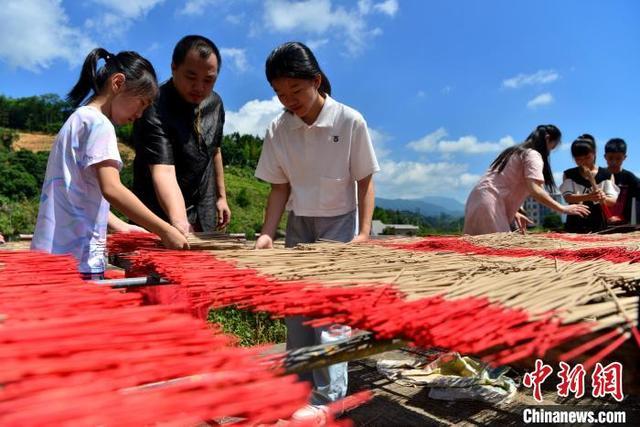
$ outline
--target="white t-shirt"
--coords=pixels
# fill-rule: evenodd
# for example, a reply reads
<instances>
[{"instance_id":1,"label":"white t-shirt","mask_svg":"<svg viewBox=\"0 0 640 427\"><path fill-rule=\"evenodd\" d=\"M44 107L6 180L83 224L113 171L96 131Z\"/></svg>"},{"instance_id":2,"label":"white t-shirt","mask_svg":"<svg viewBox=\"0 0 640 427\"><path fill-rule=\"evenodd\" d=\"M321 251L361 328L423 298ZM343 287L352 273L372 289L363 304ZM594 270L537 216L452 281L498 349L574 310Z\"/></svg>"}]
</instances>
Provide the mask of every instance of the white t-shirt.
<instances>
[{"instance_id":1,"label":"white t-shirt","mask_svg":"<svg viewBox=\"0 0 640 427\"><path fill-rule=\"evenodd\" d=\"M115 130L110 120L97 109L89 106L84 106L77 109L64 124L57 136L48 159L47 168L42 190L36 227L31 248L57 254L71 254L78 260L78 270L82 273L99 273L105 270L105 249L109 204L102 195L97 178L95 169L90 166L106 160L115 160L121 170L122 162L118 149Z\"/></svg>"},{"instance_id":2,"label":"white t-shirt","mask_svg":"<svg viewBox=\"0 0 640 427\"><path fill-rule=\"evenodd\" d=\"M260 158L255 173L255 177L274 184L290 183L291 193L287 208L299 216L313 216L324 217L337 216L353 211L356 207L355 182L380 170L364 118L357 111L326 96L322 110L314 123L309 126L297 116L286 111L282 113L272 122L267 130Z\"/></svg>"}]
</instances>

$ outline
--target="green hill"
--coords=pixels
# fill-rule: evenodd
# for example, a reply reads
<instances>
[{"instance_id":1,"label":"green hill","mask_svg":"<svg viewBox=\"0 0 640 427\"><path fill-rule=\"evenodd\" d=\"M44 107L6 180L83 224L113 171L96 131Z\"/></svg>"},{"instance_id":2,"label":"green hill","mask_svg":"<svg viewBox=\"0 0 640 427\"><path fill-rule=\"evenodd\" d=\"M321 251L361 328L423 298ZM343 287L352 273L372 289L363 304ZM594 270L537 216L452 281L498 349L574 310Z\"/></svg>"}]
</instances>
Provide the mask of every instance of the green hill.
<instances>
[{"instance_id":1,"label":"green hill","mask_svg":"<svg viewBox=\"0 0 640 427\"><path fill-rule=\"evenodd\" d=\"M228 201L232 214L231 221L227 232L234 233L242 233L251 234L260 232L263 220L264 212L268 195L270 190L270 185L257 179L253 176L254 170L247 167L225 166L225 179ZM284 229L285 223L284 214L281 223L281 229Z\"/></svg>"},{"instance_id":2,"label":"green hill","mask_svg":"<svg viewBox=\"0 0 640 427\"><path fill-rule=\"evenodd\" d=\"M39 195L46 167L48 152L53 136L28 133L19 133L12 129L0 128L0 231L7 237L15 237L19 234L29 234L33 232L37 213ZM225 136L223 144L223 155L225 163L225 178L228 201L232 212L230 224L226 230L231 233L245 233L250 239L261 229L266 201L271 186L256 179L253 175L262 144L261 139L248 135L236 134ZM132 182L132 167L133 151L121 145L121 154L125 165L121 173L121 181L131 189ZM284 221L280 224L284 227Z\"/></svg>"}]
</instances>

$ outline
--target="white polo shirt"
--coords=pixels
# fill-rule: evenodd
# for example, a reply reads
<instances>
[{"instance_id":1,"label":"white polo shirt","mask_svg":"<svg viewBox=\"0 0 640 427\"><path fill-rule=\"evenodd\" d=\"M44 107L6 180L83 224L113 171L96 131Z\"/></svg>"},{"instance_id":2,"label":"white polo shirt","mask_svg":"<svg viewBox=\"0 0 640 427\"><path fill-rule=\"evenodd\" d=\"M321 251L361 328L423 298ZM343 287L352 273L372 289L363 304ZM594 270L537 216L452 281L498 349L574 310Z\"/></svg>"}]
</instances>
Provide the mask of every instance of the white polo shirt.
<instances>
[{"instance_id":1,"label":"white polo shirt","mask_svg":"<svg viewBox=\"0 0 640 427\"><path fill-rule=\"evenodd\" d=\"M380 170L373 148L365 120L359 112L334 100L327 94L322 110L314 123L310 126L294 114L284 111L272 122L267 130L260 158L254 175L259 179L275 184L291 184L291 193L287 208L299 216L312 216L327 217L345 214L356 209L356 181Z\"/></svg>"}]
</instances>

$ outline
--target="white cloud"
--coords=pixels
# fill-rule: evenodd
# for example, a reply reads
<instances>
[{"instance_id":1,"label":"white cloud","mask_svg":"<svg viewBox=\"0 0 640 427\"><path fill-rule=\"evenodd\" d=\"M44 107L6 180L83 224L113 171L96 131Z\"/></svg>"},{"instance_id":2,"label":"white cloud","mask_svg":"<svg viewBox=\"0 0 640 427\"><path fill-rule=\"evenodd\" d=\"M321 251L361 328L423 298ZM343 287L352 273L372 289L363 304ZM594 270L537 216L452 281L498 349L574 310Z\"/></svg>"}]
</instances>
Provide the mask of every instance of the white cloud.
<instances>
[{"instance_id":1,"label":"white cloud","mask_svg":"<svg viewBox=\"0 0 640 427\"><path fill-rule=\"evenodd\" d=\"M4 1L0 10L0 60L4 61L13 67L21 68L36 72L49 67L54 61L62 59L73 65L81 63L86 55L96 44L78 28L71 26L60 0L10 0Z\"/></svg>"},{"instance_id":2,"label":"white cloud","mask_svg":"<svg viewBox=\"0 0 640 427\"><path fill-rule=\"evenodd\" d=\"M477 182L479 176L468 173L468 164L443 162L430 163L407 161L382 160L380 164L381 170L375 177L376 187L376 195L383 198L418 198L430 195L442 195L443 189L447 189L448 194L459 198L464 199L473 185Z\"/></svg>"},{"instance_id":3,"label":"white cloud","mask_svg":"<svg viewBox=\"0 0 640 427\"><path fill-rule=\"evenodd\" d=\"M437 145L440 140L448 135L447 130L442 127L431 133L426 135L418 140L408 143L407 146L412 149L416 151L427 152L432 151L436 151Z\"/></svg>"},{"instance_id":4,"label":"white cloud","mask_svg":"<svg viewBox=\"0 0 640 427\"><path fill-rule=\"evenodd\" d=\"M226 111L226 117L224 131L225 135L235 132L263 137L268 126L283 110L283 107L276 96L268 100L252 100L246 103L237 111Z\"/></svg>"},{"instance_id":5,"label":"white cloud","mask_svg":"<svg viewBox=\"0 0 640 427\"><path fill-rule=\"evenodd\" d=\"M468 154L475 154L499 152L515 144L515 140L510 136L503 137L497 142L479 142L477 138L471 135L472 136L463 136L457 140L449 141L439 141L439 151L443 153L451 153L460 152Z\"/></svg>"},{"instance_id":6,"label":"white cloud","mask_svg":"<svg viewBox=\"0 0 640 427\"><path fill-rule=\"evenodd\" d=\"M236 25L238 25L242 23L245 17L245 13L242 13L238 14L230 14L225 17L225 20L230 23Z\"/></svg>"},{"instance_id":7,"label":"white cloud","mask_svg":"<svg viewBox=\"0 0 640 427\"><path fill-rule=\"evenodd\" d=\"M227 60L229 59L233 61L234 66L238 71L243 72L248 69L248 63L246 55L246 50L237 48L221 48L220 51L223 61Z\"/></svg>"},{"instance_id":8,"label":"white cloud","mask_svg":"<svg viewBox=\"0 0 640 427\"><path fill-rule=\"evenodd\" d=\"M219 0L189 0L185 2L183 9L178 10L178 14L182 15L191 16L198 16L204 14L208 11L207 7L217 5L222 2Z\"/></svg>"},{"instance_id":9,"label":"white cloud","mask_svg":"<svg viewBox=\"0 0 640 427\"><path fill-rule=\"evenodd\" d=\"M145 54L147 54L155 52L159 50L162 46L161 44L157 42L153 42L149 47L144 50Z\"/></svg>"},{"instance_id":10,"label":"white cloud","mask_svg":"<svg viewBox=\"0 0 640 427\"><path fill-rule=\"evenodd\" d=\"M99 4L112 11L116 14L122 17L134 19L144 15L156 6L164 2L164 0L92 0L93 3Z\"/></svg>"},{"instance_id":11,"label":"white cloud","mask_svg":"<svg viewBox=\"0 0 640 427\"><path fill-rule=\"evenodd\" d=\"M398 4L397 0L388 0L374 5L374 10L388 15L392 17L396 14L399 8L399 4Z\"/></svg>"},{"instance_id":12,"label":"white cloud","mask_svg":"<svg viewBox=\"0 0 640 427\"><path fill-rule=\"evenodd\" d=\"M539 95L529 101L528 100L527 107L533 109L534 109L539 107L548 105L554 102L554 98L551 93L547 92Z\"/></svg>"},{"instance_id":13,"label":"white cloud","mask_svg":"<svg viewBox=\"0 0 640 427\"><path fill-rule=\"evenodd\" d=\"M423 90L419 90L416 95L416 96L420 98L424 98L426 95L426 94Z\"/></svg>"},{"instance_id":14,"label":"white cloud","mask_svg":"<svg viewBox=\"0 0 640 427\"><path fill-rule=\"evenodd\" d=\"M136 20L143 17L150 11L158 5L164 2L164 0L91 0L92 2L101 6L107 11L103 14L99 14L94 18L90 18L85 21L85 28L96 31L102 35L115 38L122 38Z\"/></svg>"},{"instance_id":15,"label":"white cloud","mask_svg":"<svg viewBox=\"0 0 640 427\"><path fill-rule=\"evenodd\" d=\"M348 9L342 6L334 6L331 0L311 0L301 1L279 0L269 0L265 2L263 19L265 27L272 31L287 33L299 31L321 36L331 31L338 39L344 40L344 44L348 52L353 55L357 54L363 50L367 41L381 34L382 30L378 28L369 29L365 18L373 11L380 11L387 14L393 8L393 4L386 5L387 2L375 4L368 0L360 0L355 8Z\"/></svg>"},{"instance_id":16,"label":"white cloud","mask_svg":"<svg viewBox=\"0 0 640 427\"><path fill-rule=\"evenodd\" d=\"M304 43L313 51L314 51L325 45L329 42L329 38L321 38L323 39L318 39L308 40L308 41Z\"/></svg>"},{"instance_id":17,"label":"white cloud","mask_svg":"<svg viewBox=\"0 0 640 427\"><path fill-rule=\"evenodd\" d=\"M374 148L375 153L378 160L380 161L387 158L392 151L385 146L389 141L393 139L391 136L382 131L369 127L368 129Z\"/></svg>"},{"instance_id":18,"label":"white cloud","mask_svg":"<svg viewBox=\"0 0 640 427\"><path fill-rule=\"evenodd\" d=\"M447 130L441 127L435 131L417 140L409 142L407 147L419 152L437 152L445 155L449 155L455 153L474 154L478 154L499 152L510 146L515 144L514 139L508 135L502 138L497 142L480 142L477 137L470 135L461 137L456 140L448 140L444 139L448 136Z\"/></svg>"},{"instance_id":19,"label":"white cloud","mask_svg":"<svg viewBox=\"0 0 640 427\"><path fill-rule=\"evenodd\" d=\"M372 2L371 0L359 0L357 3L358 7L358 11L362 14L367 14L371 12Z\"/></svg>"},{"instance_id":20,"label":"white cloud","mask_svg":"<svg viewBox=\"0 0 640 427\"><path fill-rule=\"evenodd\" d=\"M514 77L503 80L502 85L505 88L516 89L528 85L538 85L551 83L557 80L560 76L555 70L540 70L532 74L525 74L521 73Z\"/></svg>"},{"instance_id":21,"label":"white cloud","mask_svg":"<svg viewBox=\"0 0 640 427\"><path fill-rule=\"evenodd\" d=\"M445 95L447 95L451 92L453 88L452 87L447 85L441 89L441 93Z\"/></svg>"}]
</instances>

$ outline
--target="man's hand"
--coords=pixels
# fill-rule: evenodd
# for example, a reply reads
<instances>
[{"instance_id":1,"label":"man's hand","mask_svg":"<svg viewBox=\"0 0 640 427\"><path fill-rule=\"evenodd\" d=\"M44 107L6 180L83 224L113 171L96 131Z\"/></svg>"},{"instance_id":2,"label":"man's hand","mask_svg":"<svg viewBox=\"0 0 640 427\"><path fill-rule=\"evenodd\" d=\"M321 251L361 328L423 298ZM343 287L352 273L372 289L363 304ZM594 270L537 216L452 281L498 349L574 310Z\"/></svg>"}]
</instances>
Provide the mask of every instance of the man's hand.
<instances>
[{"instance_id":1,"label":"man's hand","mask_svg":"<svg viewBox=\"0 0 640 427\"><path fill-rule=\"evenodd\" d=\"M231 212L227 202L226 198L221 198L219 197L216 202L217 218L217 229L220 230L225 228L229 224L231 216Z\"/></svg>"},{"instance_id":2,"label":"man's hand","mask_svg":"<svg viewBox=\"0 0 640 427\"><path fill-rule=\"evenodd\" d=\"M172 226L167 226L159 235L161 238L163 245L168 249L172 249L181 250L190 248L189 244L185 236L178 230Z\"/></svg>"},{"instance_id":3,"label":"man's hand","mask_svg":"<svg viewBox=\"0 0 640 427\"><path fill-rule=\"evenodd\" d=\"M193 226L185 219L181 220L173 220L171 221L171 225L180 231L184 236L188 236L188 235L193 233L194 231Z\"/></svg>"}]
</instances>

